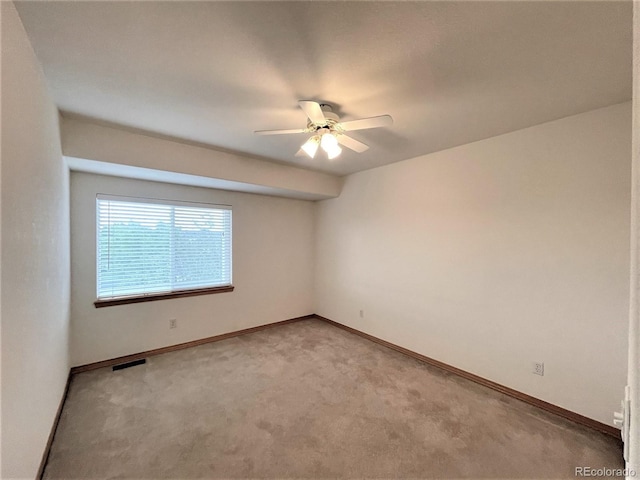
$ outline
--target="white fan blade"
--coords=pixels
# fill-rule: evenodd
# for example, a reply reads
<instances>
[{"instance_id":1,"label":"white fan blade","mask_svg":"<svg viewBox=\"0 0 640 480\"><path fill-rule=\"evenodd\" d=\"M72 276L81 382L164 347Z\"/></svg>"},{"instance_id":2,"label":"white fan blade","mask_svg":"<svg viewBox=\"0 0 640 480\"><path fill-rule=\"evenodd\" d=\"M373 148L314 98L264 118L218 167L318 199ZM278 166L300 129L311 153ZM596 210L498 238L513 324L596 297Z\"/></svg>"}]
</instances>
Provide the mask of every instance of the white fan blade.
<instances>
[{"instance_id":1,"label":"white fan blade","mask_svg":"<svg viewBox=\"0 0 640 480\"><path fill-rule=\"evenodd\" d=\"M326 119L319 104L313 101L305 101L301 100L299 103L300 108L303 110L312 123L324 125L326 123Z\"/></svg>"},{"instance_id":2,"label":"white fan blade","mask_svg":"<svg viewBox=\"0 0 640 480\"><path fill-rule=\"evenodd\" d=\"M388 126L393 124L393 120L391 116L387 115L380 116L372 117L350 121L342 122L339 124L344 131L349 131L373 128Z\"/></svg>"},{"instance_id":3,"label":"white fan blade","mask_svg":"<svg viewBox=\"0 0 640 480\"><path fill-rule=\"evenodd\" d=\"M305 129L290 129L286 130L265 130L255 131L254 133L258 135L269 135L290 134L305 133L308 131Z\"/></svg>"},{"instance_id":4,"label":"white fan blade","mask_svg":"<svg viewBox=\"0 0 640 480\"><path fill-rule=\"evenodd\" d=\"M341 134L337 136L337 141L342 145L358 153L361 153L369 149L369 146L355 139L345 135Z\"/></svg>"}]
</instances>

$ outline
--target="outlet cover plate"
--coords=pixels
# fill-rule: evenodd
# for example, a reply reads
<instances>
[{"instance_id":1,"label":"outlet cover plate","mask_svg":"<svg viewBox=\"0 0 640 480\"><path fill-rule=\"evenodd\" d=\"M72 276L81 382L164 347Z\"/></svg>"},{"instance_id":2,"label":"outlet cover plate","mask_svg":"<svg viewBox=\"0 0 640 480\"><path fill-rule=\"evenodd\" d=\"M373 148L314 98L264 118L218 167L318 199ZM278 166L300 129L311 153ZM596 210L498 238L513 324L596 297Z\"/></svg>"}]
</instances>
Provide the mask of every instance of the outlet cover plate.
<instances>
[{"instance_id":1,"label":"outlet cover plate","mask_svg":"<svg viewBox=\"0 0 640 480\"><path fill-rule=\"evenodd\" d=\"M536 374L537 375L544 376L544 362L533 362L532 365L532 373Z\"/></svg>"}]
</instances>

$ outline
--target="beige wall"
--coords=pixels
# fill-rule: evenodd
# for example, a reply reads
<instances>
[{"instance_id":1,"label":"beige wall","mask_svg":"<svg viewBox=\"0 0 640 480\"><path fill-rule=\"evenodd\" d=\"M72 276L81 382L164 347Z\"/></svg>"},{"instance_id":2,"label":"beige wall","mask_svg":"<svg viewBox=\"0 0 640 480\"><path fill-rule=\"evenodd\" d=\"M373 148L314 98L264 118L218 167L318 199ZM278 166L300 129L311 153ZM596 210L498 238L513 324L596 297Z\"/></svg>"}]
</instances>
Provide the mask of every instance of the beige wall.
<instances>
[{"instance_id":1,"label":"beige wall","mask_svg":"<svg viewBox=\"0 0 640 480\"><path fill-rule=\"evenodd\" d=\"M2 272L2 357L2 478L34 478L63 392L68 372L69 296L69 205L68 172L62 161L57 110L50 99L40 67L36 60L13 4L0 1L2 58L2 144L1 148L2 244L1 254Z\"/></svg>"},{"instance_id":2,"label":"beige wall","mask_svg":"<svg viewBox=\"0 0 640 480\"><path fill-rule=\"evenodd\" d=\"M319 202L317 216L316 313L610 425L613 411L618 410L626 378L627 325L629 289L631 106L628 102L360 173L347 177L340 198ZM531 374L533 361L545 361L545 377Z\"/></svg>"},{"instance_id":3,"label":"beige wall","mask_svg":"<svg viewBox=\"0 0 640 480\"><path fill-rule=\"evenodd\" d=\"M71 179L72 292L71 299L72 334L71 357L73 365L79 365L215 335L313 313L314 205L307 201L167 184L73 172ZM95 197L99 193L227 204L233 205L233 292L94 309L93 302L96 297ZM177 318L178 328L169 330L170 318Z\"/></svg>"}]
</instances>

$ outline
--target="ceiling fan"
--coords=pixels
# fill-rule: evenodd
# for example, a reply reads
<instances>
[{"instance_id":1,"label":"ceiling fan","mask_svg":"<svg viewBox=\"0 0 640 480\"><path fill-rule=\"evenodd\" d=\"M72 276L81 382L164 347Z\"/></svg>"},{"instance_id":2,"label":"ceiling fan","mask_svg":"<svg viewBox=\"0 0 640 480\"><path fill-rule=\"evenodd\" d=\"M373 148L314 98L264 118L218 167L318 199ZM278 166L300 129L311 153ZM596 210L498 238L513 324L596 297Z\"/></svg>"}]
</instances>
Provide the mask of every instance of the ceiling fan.
<instances>
[{"instance_id":1,"label":"ceiling fan","mask_svg":"<svg viewBox=\"0 0 640 480\"><path fill-rule=\"evenodd\" d=\"M320 146L326 152L329 159L334 159L342 152L341 145L359 153L366 151L369 146L343 133L350 131L388 126L394 122L390 115L384 115L341 122L338 115L333 112L331 106L327 104L321 104L314 101L302 100L298 102L300 107L305 113L309 120L305 129L266 130L254 131L257 135L299 134L304 133L311 134L310 138L302 145L296 156L307 154L310 158L314 158Z\"/></svg>"}]
</instances>

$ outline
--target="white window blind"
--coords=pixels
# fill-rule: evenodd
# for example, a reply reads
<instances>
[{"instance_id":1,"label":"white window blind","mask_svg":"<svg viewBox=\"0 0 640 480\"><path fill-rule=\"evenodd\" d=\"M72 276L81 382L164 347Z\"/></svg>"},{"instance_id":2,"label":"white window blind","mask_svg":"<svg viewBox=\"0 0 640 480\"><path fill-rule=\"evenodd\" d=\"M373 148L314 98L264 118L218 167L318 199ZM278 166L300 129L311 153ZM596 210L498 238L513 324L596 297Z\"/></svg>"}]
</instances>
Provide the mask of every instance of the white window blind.
<instances>
[{"instance_id":1,"label":"white window blind","mask_svg":"<svg viewBox=\"0 0 640 480\"><path fill-rule=\"evenodd\" d=\"M201 288L232 285L232 214L230 206L224 206L173 201L97 195L97 297L101 299L174 292Z\"/></svg>"}]
</instances>

